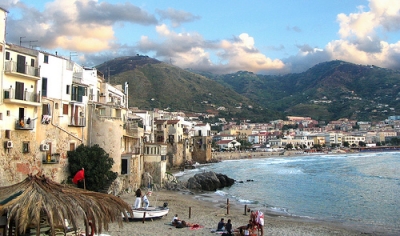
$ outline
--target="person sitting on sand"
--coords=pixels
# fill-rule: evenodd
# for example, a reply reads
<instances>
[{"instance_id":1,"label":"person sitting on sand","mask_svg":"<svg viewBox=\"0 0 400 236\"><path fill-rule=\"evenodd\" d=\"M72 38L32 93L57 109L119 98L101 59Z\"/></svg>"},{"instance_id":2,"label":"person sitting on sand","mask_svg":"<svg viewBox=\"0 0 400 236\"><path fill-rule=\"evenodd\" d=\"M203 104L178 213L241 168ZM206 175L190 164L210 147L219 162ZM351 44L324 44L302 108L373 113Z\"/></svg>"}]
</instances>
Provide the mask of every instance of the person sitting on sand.
<instances>
[{"instance_id":1,"label":"person sitting on sand","mask_svg":"<svg viewBox=\"0 0 400 236\"><path fill-rule=\"evenodd\" d=\"M232 228L231 219L228 219L227 223L225 224L225 228L226 232L223 233L222 236L233 236Z\"/></svg>"},{"instance_id":2,"label":"person sitting on sand","mask_svg":"<svg viewBox=\"0 0 400 236\"><path fill-rule=\"evenodd\" d=\"M252 219L251 221L250 219L248 224L237 228L237 229L240 233L241 236L247 236L251 234L249 233L252 233L253 228Z\"/></svg>"},{"instance_id":3,"label":"person sitting on sand","mask_svg":"<svg viewBox=\"0 0 400 236\"><path fill-rule=\"evenodd\" d=\"M179 217L178 219L178 214L175 214L175 215L172 220L171 223L173 226L176 226L177 223L180 222Z\"/></svg>"},{"instance_id":4,"label":"person sitting on sand","mask_svg":"<svg viewBox=\"0 0 400 236\"><path fill-rule=\"evenodd\" d=\"M218 222L217 229L217 231L224 231L225 229L225 225L224 218L221 218L220 222Z\"/></svg>"}]
</instances>

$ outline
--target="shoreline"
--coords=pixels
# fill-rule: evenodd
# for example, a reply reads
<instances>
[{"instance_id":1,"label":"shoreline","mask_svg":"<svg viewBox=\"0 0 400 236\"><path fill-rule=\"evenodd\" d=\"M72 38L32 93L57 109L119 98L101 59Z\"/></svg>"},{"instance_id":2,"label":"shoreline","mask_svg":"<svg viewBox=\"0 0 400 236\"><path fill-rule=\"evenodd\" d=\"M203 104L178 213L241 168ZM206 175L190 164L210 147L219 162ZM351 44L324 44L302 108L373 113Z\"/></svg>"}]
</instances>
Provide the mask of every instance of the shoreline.
<instances>
[{"instance_id":1,"label":"shoreline","mask_svg":"<svg viewBox=\"0 0 400 236\"><path fill-rule=\"evenodd\" d=\"M158 219L142 221L136 221L124 222L122 228L119 228L117 223L110 224L109 230L104 232L113 236L138 235L206 235L219 235L210 231L215 229L220 218L231 219L234 228L246 225L250 217L248 212L245 216L244 208L236 204L230 204L229 213L227 215L226 203L220 199L207 196L210 193L195 193L188 191L180 191L161 190L157 191L153 191L153 195L150 198L150 205L161 205L166 201L170 210L168 215ZM265 213L264 235L337 235L355 236L366 235L385 235L385 232L366 232L350 228L335 222L327 222L288 216L289 217ZM192 230L188 228L179 229L169 225L175 213L182 220L192 223L198 224L203 227L196 230ZM120 196L124 200L132 205L135 199L134 194L125 194ZM209 199L204 200L205 196Z\"/></svg>"},{"instance_id":2,"label":"shoreline","mask_svg":"<svg viewBox=\"0 0 400 236\"><path fill-rule=\"evenodd\" d=\"M397 229L388 229L373 225L366 225L356 224L356 222L346 222L331 220L327 220L288 214L258 206L257 210L260 210L264 212L266 218L278 218L279 220L290 221L294 221L299 223L312 224L318 225L322 227L326 226L335 228L336 229L348 230L355 235L399 235L400 231ZM356 155L360 152L354 152L320 153L299 153L294 151L290 151L284 155L280 155L276 153L256 152L251 154L257 154L250 157L238 158L232 157L231 153L222 153L218 162L223 161L247 159L280 158L286 158L319 155L323 156L328 155ZM226 199L223 195L215 194L214 192L207 193L198 193L195 198L208 202L203 198L204 194L215 195L215 198L219 198L219 205L223 204ZM236 202L235 208L239 208L239 212L244 212L244 207L245 203ZM183 170L176 170L176 172L171 172L179 178ZM251 203L246 205L251 208L252 204ZM343 234L326 234L329 235L341 235ZM272 234L275 235L287 235L285 234ZM214 163L207 163L206 165L211 165ZM240 155L243 155L243 153L236 152ZM183 169L187 171L192 169ZM347 233L343 235L349 235ZM310 235L306 233L305 235Z\"/></svg>"}]
</instances>

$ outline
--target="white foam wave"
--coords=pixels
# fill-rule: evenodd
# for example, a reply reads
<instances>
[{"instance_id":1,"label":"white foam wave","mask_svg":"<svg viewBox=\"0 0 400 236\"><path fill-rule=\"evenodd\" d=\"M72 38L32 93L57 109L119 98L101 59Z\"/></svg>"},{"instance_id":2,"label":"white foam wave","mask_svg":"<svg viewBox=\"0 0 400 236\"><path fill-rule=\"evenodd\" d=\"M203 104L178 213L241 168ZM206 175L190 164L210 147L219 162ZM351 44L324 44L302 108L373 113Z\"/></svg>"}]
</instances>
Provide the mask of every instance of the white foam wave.
<instances>
[{"instance_id":1,"label":"white foam wave","mask_svg":"<svg viewBox=\"0 0 400 236\"><path fill-rule=\"evenodd\" d=\"M220 196L225 196L229 194L225 192L220 190L218 190L214 193Z\"/></svg>"}]
</instances>

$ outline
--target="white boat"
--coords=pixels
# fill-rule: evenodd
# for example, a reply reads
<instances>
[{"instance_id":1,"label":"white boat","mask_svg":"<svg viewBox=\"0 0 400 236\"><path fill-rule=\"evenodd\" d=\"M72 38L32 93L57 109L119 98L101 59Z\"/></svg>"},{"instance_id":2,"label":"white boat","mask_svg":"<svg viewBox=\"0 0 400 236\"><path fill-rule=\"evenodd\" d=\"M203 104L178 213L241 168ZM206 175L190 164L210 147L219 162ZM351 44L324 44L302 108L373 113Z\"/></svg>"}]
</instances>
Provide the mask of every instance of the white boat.
<instances>
[{"instance_id":1,"label":"white boat","mask_svg":"<svg viewBox=\"0 0 400 236\"><path fill-rule=\"evenodd\" d=\"M169 210L169 209L165 203L164 206L157 207L153 207L149 206L147 209L141 208L132 208L133 216L132 216L128 213L127 212L128 218L129 219L141 219L146 218L144 219L160 218L168 214Z\"/></svg>"}]
</instances>

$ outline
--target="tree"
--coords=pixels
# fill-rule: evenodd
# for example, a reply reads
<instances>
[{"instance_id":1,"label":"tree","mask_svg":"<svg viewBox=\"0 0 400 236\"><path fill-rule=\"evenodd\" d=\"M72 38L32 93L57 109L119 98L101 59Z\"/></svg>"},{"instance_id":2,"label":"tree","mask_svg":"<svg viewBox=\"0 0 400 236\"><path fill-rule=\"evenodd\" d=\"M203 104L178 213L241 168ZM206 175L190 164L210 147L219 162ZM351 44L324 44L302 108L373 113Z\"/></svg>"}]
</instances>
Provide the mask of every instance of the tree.
<instances>
[{"instance_id":1,"label":"tree","mask_svg":"<svg viewBox=\"0 0 400 236\"><path fill-rule=\"evenodd\" d=\"M345 141L343 143L344 148L345 147L349 147L350 146L349 142Z\"/></svg>"},{"instance_id":2,"label":"tree","mask_svg":"<svg viewBox=\"0 0 400 236\"><path fill-rule=\"evenodd\" d=\"M390 143L393 145L399 145L400 143L400 138L394 137L392 139L391 137Z\"/></svg>"},{"instance_id":3,"label":"tree","mask_svg":"<svg viewBox=\"0 0 400 236\"><path fill-rule=\"evenodd\" d=\"M290 144L287 144L285 148L288 150L294 149L293 148L293 144L289 143Z\"/></svg>"},{"instance_id":4,"label":"tree","mask_svg":"<svg viewBox=\"0 0 400 236\"><path fill-rule=\"evenodd\" d=\"M249 149L253 146L249 141L245 140L241 140L239 141L240 143L240 149L243 150Z\"/></svg>"},{"instance_id":5,"label":"tree","mask_svg":"<svg viewBox=\"0 0 400 236\"><path fill-rule=\"evenodd\" d=\"M114 164L114 160L108 156L110 155L104 151L100 146L96 144L90 147L86 146L82 144L76 150L67 152L69 165L69 170L71 174L72 178L77 172L83 168L85 169L85 180L87 189L93 191L99 191L103 189L109 183L116 179L117 173L111 171L112 165Z\"/></svg>"},{"instance_id":6,"label":"tree","mask_svg":"<svg viewBox=\"0 0 400 236\"><path fill-rule=\"evenodd\" d=\"M320 144L314 144L313 147L314 148L318 150L321 150L322 149L322 145Z\"/></svg>"}]
</instances>

